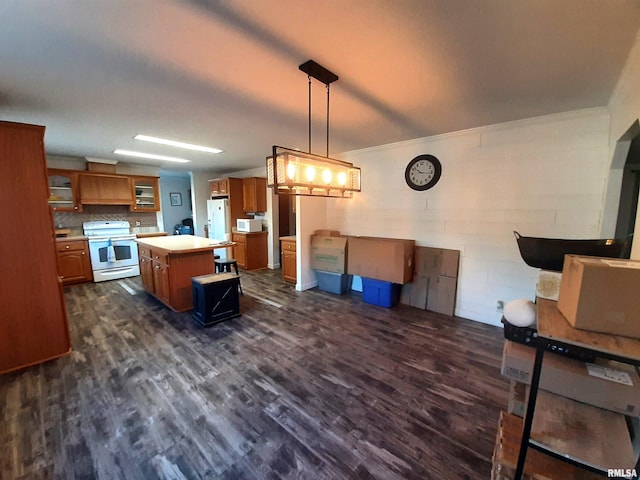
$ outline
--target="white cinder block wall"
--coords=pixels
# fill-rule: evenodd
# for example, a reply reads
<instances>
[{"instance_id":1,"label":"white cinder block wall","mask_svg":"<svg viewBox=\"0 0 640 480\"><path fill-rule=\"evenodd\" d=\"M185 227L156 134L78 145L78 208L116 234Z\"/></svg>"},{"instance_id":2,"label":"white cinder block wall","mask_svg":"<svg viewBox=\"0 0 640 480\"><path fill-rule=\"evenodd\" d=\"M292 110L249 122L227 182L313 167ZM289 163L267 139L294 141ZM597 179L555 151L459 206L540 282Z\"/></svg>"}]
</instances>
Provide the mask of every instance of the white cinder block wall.
<instances>
[{"instance_id":1,"label":"white cinder block wall","mask_svg":"<svg viewBox=\"0 0 640 480\"><path fill-rule=\"evenodd\" d=\"M362 167L362 191L350 200L329 199L327 206L327 227L352 235L366 235L415 239L418 245L461 250L456 316L498 325L501 315L496 302L522 298L534 299L538 270L527 266L520 256L513 231L529 236L573 238L600 238L604 199L611 159L609 110L603 108L573 112L498 125L345 153L340 157ZM443 166L441 181L426 193L410 190L404 180L405 167L412 158L425 152L439 158Z\"/></svg>"}]
</instances>

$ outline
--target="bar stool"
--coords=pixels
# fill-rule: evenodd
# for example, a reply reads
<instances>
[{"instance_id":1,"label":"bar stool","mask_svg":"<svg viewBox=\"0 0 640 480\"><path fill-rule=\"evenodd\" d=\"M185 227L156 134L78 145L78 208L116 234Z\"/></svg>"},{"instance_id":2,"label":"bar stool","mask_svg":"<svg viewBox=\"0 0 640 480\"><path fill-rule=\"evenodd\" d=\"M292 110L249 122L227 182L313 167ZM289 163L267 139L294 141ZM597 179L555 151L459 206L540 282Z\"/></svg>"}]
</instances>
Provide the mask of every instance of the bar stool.
<instances>
[{"instance_id":1,"label":"bar stool","mask_svg":"<svg viewBox=\"0 0 640 480\"><path fill-rule=\"evenodd\" d=\"M242 288L239 277L239 272L237 263L237 259L229 258L222 260L218 258L214 260L215 268L215 273L220 273L227 272L232 273L231 267L233 267L238 278L238 283L239 289L241 294L243 294Z\"/></svg>"}]
</instances>

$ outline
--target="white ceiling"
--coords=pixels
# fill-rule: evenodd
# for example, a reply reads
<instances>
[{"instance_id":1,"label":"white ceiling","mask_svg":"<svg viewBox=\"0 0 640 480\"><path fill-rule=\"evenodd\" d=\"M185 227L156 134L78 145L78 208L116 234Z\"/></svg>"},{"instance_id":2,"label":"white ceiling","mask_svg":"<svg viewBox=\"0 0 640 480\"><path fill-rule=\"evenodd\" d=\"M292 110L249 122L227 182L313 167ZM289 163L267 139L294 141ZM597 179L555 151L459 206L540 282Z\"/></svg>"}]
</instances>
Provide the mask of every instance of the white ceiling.
<instances>
[{"instance_id":1,"label":"white ceiling","mask_svg":"<svg viewBox=\"0 0 640 480\"><path fill-rule=\"evenodd\" d=\"M191 158L193 163L182 165L147 161L148 165L171 169L216 171L222 174L263 165L274 144L307 150L308 142L307 77L297 67L311 58L341 77L331 87L331 154L539 115L607 105L640 27L640 0L193 0L3 0L0 4L0 119L46 125L46 147L49 154L114 159L132 164L144 162L112 154L118 148ZM313 81L313 153L325 154L326 90L323 84ZM133 140L137 132L225 149L221 155L196 154Z\"/></svg>"}]
</instances>

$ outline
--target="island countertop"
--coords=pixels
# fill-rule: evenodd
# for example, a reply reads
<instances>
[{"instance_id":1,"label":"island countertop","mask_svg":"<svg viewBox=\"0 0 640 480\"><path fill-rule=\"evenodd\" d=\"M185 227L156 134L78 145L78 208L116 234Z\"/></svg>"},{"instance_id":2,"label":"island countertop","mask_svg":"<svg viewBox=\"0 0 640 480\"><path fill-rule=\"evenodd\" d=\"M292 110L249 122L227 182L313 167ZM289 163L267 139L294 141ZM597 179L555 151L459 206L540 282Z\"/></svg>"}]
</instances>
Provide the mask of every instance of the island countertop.
<instances>
[{"instance_id":1,"label":"island countertop","mask_svg":"<svg viewBox=\"0 0 640 480\"><path fill-rule=\"evenodd\" d=\"M190 235L173 235L171 236L164 236L144 238L137 238L135 242L150 247L165 250L170 253L176 254L212 250L216 248L225 248L235 246L234 242L221 242L207 238Z\"/></svg>"}]
</instances>

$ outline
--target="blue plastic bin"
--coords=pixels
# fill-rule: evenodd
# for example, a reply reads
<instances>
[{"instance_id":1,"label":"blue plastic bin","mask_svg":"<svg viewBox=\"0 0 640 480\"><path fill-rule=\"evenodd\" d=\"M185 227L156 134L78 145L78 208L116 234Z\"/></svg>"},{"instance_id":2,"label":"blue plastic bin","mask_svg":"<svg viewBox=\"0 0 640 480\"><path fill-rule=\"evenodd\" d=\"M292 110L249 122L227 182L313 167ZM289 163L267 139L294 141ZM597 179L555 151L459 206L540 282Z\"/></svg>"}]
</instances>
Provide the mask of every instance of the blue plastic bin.
<instances>
[{"instance_id":1,"label":"blue plastic bin","mask_svg":"<svg viewBox=\"0 0 640 480\"><path fill-rule=\"evenodd\" d=\"M390 308L396 305L399 301L401 290L401 285L399 284L362 277L362 300L366 303L383 307Z\"/></svg>"},{"instance_id":2,"label":"blue plastic bin","mask_svg":"<svg viewBox=\"0 0 640 480\"><path fill-rule=\"evenodd\" d=\"M320 290L336 294L343 294L351 289L352 275L315 270L316 276L318 280L318 286Z\"/></svg>"}]
</instances>

